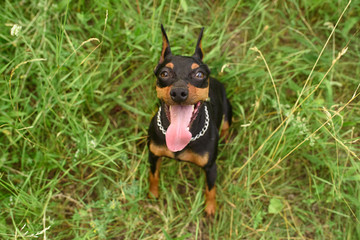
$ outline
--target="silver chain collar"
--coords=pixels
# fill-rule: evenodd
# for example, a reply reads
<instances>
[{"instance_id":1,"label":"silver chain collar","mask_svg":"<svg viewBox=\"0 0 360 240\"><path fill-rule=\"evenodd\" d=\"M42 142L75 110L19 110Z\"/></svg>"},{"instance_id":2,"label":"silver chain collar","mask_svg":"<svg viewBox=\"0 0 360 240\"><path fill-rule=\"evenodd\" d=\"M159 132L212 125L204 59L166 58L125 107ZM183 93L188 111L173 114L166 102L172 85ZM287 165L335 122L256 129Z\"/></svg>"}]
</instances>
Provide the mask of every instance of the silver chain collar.
<instances>
[{"instance_id":1,"label":"silver chain collar","mask_svg":"<svg viewBox=\"0 0 360 240\"><path fill-rule=\"evenodd\" d=\"M200 132L194 137L192 137L190 141L194 141L198 139L205 134L208 128L209 124L209 112L208 114L207 106L204 106L205 114L205 121L204 126ZM157 124L159 128L159 129L164 135L166 134L166 130L163 128L160 117L161 113L161 106L160 106L158 111L157 118Z\"/></svg>"}]
</instances>

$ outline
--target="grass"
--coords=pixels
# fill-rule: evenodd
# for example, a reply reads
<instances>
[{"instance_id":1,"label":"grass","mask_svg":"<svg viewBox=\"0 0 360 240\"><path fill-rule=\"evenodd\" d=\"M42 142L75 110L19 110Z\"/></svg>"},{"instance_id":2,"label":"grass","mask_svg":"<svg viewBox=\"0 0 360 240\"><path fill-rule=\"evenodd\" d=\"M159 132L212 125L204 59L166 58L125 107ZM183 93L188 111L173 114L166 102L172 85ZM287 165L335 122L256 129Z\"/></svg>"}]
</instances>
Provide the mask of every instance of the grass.
<instances>
[{"instance_id":1,"label":"grass","mask_svg":"<svg viewBox=\"0 0 360 240\"><path fill-rule=\"evenodd\" d=\"M264 1L186 1L100 1L4 0L0 9L0 178L0 239L29 239L37 237L45 239L360 239L360 123L359 86L360 64L359 19L360 5L355 1ZM217 192L219 209L214 219L207 219L203 212L205 174L196 166L171 160L164 161L161 169L160 200L147 200L149 165L147 161L146 134L150 119L157 109L153 69L159 58L161 47L160 22L165 25L174 54L192 54L200 28L205 27L203 43L205 58L214 76L225 84L234 112L230 143L219 145ZM10 34L14 23L22 27L17 36Z\"/></svg>"}]
</instances>

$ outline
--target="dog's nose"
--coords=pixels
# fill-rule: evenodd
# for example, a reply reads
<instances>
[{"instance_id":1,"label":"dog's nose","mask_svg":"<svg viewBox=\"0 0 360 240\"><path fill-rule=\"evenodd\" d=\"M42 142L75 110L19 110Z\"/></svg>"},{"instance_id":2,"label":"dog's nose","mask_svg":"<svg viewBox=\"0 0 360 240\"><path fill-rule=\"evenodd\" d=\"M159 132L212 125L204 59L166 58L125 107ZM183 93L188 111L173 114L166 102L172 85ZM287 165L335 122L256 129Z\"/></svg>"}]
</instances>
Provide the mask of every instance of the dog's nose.
<instances>
[{"instance_id":1,"label":"dog's nose","mask_svg":"<svg viewBox=\"0 0 360 240\"><path fill-rule=\"evenodd\" d=\"M173 87L170 92L170 97L171 95L172 100L178 103L180 103L184 101L188 98L188 93L189 93L187 88L179 87Z\"/></svg>"}]
</instances>

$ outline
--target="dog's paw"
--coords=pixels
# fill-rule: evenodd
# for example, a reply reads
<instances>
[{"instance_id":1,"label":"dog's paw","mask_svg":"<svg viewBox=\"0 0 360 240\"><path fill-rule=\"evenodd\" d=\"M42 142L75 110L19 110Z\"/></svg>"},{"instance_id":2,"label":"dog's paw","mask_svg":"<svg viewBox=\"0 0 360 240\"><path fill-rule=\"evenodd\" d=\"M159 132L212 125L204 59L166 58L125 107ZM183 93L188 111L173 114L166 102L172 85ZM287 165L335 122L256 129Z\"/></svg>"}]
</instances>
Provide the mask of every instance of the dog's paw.
<instances>
[{"instance_id":1,"label":"dog's paw","mask_svg":"<svg viewBox=\"0 0 360 240\"><path fill-rule=\"evenodd\" d=\"M159 198L159 194L158 189L150 189L150 190L148 194L148 198L151 199L157 199Z\"/></svg>"},{"instance_id":2,"label":"dog's paw","mask_svg":"<svg viewBox=\"0 0 360 240\"><path fill-rule=\"evenodd\" d=\"M212 201L207 201L206 204L205 208L205 212L208 218L209 217L213 217L215 215L216 207L216 201L214 200Z\"/></svg>"}]
</instances>

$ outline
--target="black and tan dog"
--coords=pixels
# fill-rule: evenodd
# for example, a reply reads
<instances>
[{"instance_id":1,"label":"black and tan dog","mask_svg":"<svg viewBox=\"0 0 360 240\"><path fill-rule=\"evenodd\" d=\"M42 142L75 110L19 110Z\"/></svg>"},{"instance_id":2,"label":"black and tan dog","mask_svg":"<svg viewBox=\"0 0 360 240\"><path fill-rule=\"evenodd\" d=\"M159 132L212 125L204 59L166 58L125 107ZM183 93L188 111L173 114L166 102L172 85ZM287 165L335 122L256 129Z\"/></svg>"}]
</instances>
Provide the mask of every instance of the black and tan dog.
<instances>
[{"instance_id":1,"label":"black and tan dog","mask_svg":"<svg viewBox=\"0 0 360 240\"><path fill-rule=\"evenodd\" d=\"M217 149L219 137L219 130L221 126L221 135L225 135L231 123L232 110L226 95L224 87L220 82L215 79L210 77L210 71L207 65L202 62L203 54L201 43L203 32L202 27L193 56L180 56L172 55L168 39L162 24L163 45L160 60L154 71L157 78L156 86L157 96L160 99L161 105L157 113L151 121L148 133L148 139L150 170L149 180L150 180L149 198L158 198L159 193L158 186L161 157L168 157L183 161L191 162L203 168L206 174L206 195L205 212L209 215L215 215L216 204L215 195L216 197L215 183L217 172L217 167L215 161L217 157Z\"/></svg>"}]
</instances>

